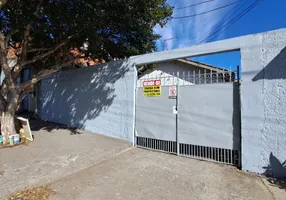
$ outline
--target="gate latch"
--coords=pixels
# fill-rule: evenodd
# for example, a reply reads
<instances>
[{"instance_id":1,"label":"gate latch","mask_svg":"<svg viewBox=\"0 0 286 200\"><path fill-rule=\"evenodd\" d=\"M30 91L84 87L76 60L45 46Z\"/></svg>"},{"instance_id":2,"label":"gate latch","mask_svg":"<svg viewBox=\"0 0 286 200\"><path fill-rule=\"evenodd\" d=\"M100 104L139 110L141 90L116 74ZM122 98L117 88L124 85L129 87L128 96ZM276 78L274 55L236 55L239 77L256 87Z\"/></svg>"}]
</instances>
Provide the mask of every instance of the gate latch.
<instances>
[{"instance_id":1,"label":"gate latch","mask_svg":"<svg viewBox=\"0 0 286 200\"><path fill-rule=\"evenodd\" d=\"M177 114L177 106L173 106L173 114Z\"/></svg>"}]
</instances>

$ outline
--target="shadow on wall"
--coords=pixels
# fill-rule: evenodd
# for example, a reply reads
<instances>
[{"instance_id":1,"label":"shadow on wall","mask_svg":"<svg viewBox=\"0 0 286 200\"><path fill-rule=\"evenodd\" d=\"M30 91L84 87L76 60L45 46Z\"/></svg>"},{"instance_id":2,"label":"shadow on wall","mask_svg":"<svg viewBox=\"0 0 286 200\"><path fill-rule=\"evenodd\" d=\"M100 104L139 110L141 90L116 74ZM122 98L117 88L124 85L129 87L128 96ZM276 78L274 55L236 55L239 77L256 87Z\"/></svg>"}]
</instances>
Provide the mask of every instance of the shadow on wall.
<instances>
[{"instance_id":1,"label":"shadow on wall","mask_svg":"<svg viewBox=\"0 0 286 200\"><path fill-rule=\"evenodd\" d=\"M262 168L266 170L265 171L263 174L272 178L268 178L268 180L271 184L280 188L286 190L286 161L285 161L282 163L274 156L272 152L271 153L269 159L269 165L265 167ZM274 178L279 178L277 179L272 179Z\"/></svg>"},{"instance_id":2,"label":"shadow on wall","mask_svg":"<svg viewBox=\"0 0 286 200\"><path fill-rule=\"evenodd\" d=\"M264 122L265 123L271 124L272 127L279 127L276 129L281 130L278 128L284 128L283 123L276 123L280 120L284 120L284 116L283 109L279 108L277 110L275 104L277 104L281 107L285 106L284 98L284 94L285 84L279 85L274 81L271 86L269 83L269 87L264 94L265 96L264 102L265 104L264 106L267 110L263 112L266 112ZM268 65L263 68L251 81L268 80L279 80L283 79L283 83L285 83L286 75L286 46L278 54L278 55L270 61ZM269 177L286 179L286 160L282 164L271 152L269 159L269 165L263 168L267 170L263 174ZM262 52L262 57L267 58L266 55L272 52ZM283 90L278 89L274 86L280 86ZM273 137L277 137L275 134L270 132L269 134L273 134ZM274 103L271 96L275 97ZM274 181L271 179L268 180L272 183ZM283 182L277 181L278 185ZM284 145L279 148L286 148ZM283 187L286 189L284 182Z\"/></svg>"},{"instance_id":3,"label":"shadow on wall","mask_svg":"<svg viewBox=\"0 0 286 200\"><path fill-rule=\"evenodd\" d=\"M40 97L41 101L40 114L43 120L55 122L68 125L68 127L74 127L84 129L87 120L94 119L109 108L113 104L116 97L115 90L115 83L124 77L131 69L126 61L117 61L95 66L93 67L83 68L62 72L54 76L48 78L42 81L41 86ZM116 103L116 108L125 105L127 97L118 97ZM45 130L50 131L58 127L53 125L44 127ZM40 126L33 126L33 130L44 128ZM126 87L123 83L121 87ZM120 90L120 88L116 88L116 90ZM110 113L114 115L118 113Z\"/></svg>"},{"instance_id":4,"label":"shadow on wall","mask_svg":"<svg viewBox=\"0 0 286 200\"><path fill-rule=\"evenodd\" d=\"M286 46L285 48L281 50L279 54L265 67L251 80L256 81L264 79L272 80L273 79L285 79L286 77Z\"/></svg>"},{"instance_id":5,"label":"shadow on wall","mask_svg":"<svg viewBox=\"0 0 286 200\"><path fill-rule=\"evenodd\" d=\"M234 163L240 168L241 163L240 159L241 159L239 155L241 155L241 113L240 93L240 83L238 82L233 82L233 112L232 116L233 134L233 149L236 150L234 157L235 157L237 163Z\"/></svg>"}]
</instances>

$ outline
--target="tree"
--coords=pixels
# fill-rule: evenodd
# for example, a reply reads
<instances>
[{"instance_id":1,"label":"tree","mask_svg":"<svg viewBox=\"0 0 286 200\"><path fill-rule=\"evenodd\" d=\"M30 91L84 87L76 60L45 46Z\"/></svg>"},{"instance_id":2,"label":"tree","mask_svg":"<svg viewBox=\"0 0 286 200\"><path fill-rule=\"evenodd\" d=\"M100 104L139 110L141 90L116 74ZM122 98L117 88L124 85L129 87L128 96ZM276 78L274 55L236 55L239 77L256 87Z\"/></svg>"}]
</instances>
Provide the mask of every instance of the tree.
<instances>
[{"instance_id":1,"label":"tree","mask_svg":"<svg viewBox=\"0 0 286 200\"><path fill-rule=\"evenodd\" d=\"M159 25L164 26L169 19L172 13L172 7L166 3L166 0L51 0L0 0L0 26L1 30L0 37L0 56L1 72L5 73L5 78L1 85L0 94L1 133L4 137L4 141L8 142L8 136L15 133L14 117L19 104L22 100L33 88L34 84L51 74L69 67L75 62L84 57L109 60L128 57L134 55L151 52L155 50L154 40L161 37L153 32L154 26ZM31 79L22 83L17 83L17 79L21 73L21 71L27 67L31 67L36 70ZM15 58L12 63L9 55L13 54ZM80 50L78 53L73 53Z\"/></svg>"}]
</instances>

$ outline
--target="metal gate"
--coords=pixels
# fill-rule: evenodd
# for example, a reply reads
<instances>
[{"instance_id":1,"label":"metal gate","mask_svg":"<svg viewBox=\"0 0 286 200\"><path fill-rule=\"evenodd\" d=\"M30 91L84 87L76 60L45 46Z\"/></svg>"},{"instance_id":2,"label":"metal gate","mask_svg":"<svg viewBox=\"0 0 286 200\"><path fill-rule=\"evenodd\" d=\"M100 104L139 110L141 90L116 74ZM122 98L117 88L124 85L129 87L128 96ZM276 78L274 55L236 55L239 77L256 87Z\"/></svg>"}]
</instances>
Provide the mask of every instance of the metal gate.
<instances>
[{"instance_id":1,"label":"metal gate","mask_svg":"<svg viewBox=\"0 0 286 200\"><path fill-rule=\"evenodd\" d=\"M171 153L184 156L240 166L240 114L239 83L235 78L235 73L227 70L220 69L214 72L212 70L202 73L191 72L179 73L168 75L164 74L159 76L147 76L140 78L138 82L136 108L136 146Z\"/></svg>"}]
</instances>

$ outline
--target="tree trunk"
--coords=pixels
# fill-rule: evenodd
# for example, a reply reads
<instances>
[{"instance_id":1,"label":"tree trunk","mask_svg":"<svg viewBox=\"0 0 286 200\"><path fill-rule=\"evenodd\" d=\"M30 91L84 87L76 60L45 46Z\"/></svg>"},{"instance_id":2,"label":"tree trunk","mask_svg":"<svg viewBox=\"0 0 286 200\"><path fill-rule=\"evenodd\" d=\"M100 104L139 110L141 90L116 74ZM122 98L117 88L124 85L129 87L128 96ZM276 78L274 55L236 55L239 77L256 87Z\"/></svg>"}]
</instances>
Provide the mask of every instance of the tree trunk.
<instances>
[{"instance_id":1,"label":"tree trunk","mask_svg":"<svg viewBox=\"0 0 286 200\"><path fill-rule=\"evenodd\" d=\"M3 137L3 140L4 144L10 143L9 142L9 136L12 135L16 134L15 125L15 112L11 112L5 111L7 112L3 112L1 118L1 133Z\"/></svg>"}]
</instances>

